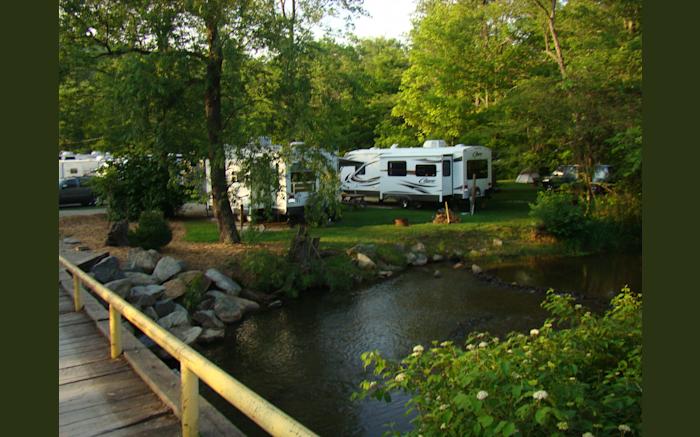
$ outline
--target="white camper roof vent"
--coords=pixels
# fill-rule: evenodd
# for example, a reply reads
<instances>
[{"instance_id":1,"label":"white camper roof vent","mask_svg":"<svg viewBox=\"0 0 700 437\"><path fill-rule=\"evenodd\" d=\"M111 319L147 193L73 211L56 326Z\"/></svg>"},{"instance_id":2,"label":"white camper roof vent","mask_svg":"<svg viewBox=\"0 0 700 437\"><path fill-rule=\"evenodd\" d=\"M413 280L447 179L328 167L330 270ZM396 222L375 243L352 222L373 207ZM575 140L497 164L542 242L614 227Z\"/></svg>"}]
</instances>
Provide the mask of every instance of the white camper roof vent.
<instances>
[{"instance_id":1,"label":"white camper roof vent","mask_svg":"<svg viewBox=\"0 0 700 437\"><path fill-rule=\"evenodd\" d=\"M447 144L445 140L439 139L437 140L426 140L423 145L424 148L432 148L443 147L447 147Z\"/></svg>"}]
</instances>

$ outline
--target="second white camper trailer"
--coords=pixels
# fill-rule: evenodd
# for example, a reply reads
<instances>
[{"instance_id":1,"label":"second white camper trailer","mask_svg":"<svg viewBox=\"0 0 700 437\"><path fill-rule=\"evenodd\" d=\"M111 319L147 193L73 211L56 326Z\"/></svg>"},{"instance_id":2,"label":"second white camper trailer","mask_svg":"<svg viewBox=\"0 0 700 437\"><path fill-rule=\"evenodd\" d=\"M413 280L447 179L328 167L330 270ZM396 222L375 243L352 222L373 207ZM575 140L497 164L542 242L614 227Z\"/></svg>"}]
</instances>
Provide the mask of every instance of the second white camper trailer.
<instances>
[{"instance_id":1,"label":"second white camper trailer","mask_svg":"<svg viewBox=\"0 0 700 437\"><path fill-rule=\"evenodd\" d=\"M486 196L492 187L491 149L483 146L469 146L461 144L449 147L444 140L429 140L421 147L400 148L395 145L388 149L374 148L349 151L340 161L341 188L344 194L377 197L381 201L389 199L398 200L405 208L410 202L419 201L442 202L446 200L470 198L473 185L476 197Z\"/></svg>"},{"instance_id":2,"label":"second white camper trailer","mask_svg":"<svg viewBox=\"0 0 700 437\"><path fill-rule=\"evenodd\" d=\"M292 149L292 158L285 159L282 155L282 145L273 145L264 137L260 142L261 146L272 156L271 165L273 165L277 174L279 190L273 195L272 204L272 212L276 217L297 218L303 216L304 209L311 195L317 190L319 182L319 175L304 167L299 160L294 158L296 150L300 153L304 146L304 142L294 142L289 144ZM240 174L241 168L241 159L234 148L228 148L225 166L230 200L232 207L237 213L242 208L246 216L250 217L263 209L263 205L251 203L251 188L244 183ZM209 161L205 160L206 186L209 206L211 204L211 189ZM337 155L323 151L321 155L327 160L330 167L337 169Z\"/></svg>"}]
</instances>

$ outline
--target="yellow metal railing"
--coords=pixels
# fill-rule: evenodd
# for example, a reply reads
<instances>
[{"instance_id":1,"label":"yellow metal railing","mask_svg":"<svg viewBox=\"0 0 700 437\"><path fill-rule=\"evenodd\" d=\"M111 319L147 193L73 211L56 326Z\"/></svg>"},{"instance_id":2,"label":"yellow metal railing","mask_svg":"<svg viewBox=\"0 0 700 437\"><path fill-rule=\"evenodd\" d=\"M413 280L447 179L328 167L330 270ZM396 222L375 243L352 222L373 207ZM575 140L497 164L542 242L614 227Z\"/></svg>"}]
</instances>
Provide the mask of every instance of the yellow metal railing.
<instances>
[{"instance_id":1,"label":"yellow metal railing","mask_svg":"<svg viewBox=\"0 0 700 437\"><path fill-rule=\"evenodd\" d=\"M187 437L198 435L199 404L199 383L200 379L235 407L273 436L315 436L316 434L306 428L214 364L142 313L126 301L73 264L59 255L59 261L73 277L73 296L76 312L83 308L80 293L81 284L93 291L109 304L110 350L112 359L122 354L121 333L121 320L123 316L172 356L180 362L181 384L181 412L182 436Z\"/></svg>"}]
</instances>

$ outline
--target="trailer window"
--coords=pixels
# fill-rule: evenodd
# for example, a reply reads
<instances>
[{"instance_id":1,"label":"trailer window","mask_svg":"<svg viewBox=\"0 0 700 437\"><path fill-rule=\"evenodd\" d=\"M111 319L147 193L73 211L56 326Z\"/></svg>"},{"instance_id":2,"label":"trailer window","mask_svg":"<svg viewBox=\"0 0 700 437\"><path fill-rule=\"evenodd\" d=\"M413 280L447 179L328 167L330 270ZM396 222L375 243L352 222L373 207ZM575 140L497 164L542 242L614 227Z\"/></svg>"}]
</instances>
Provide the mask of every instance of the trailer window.
<instances>
[{"instance_id":1,"label":"trailer window","mask_svg":"<svg viewBox=\"0 0 700 437\"><path fill-rule=\"evenodd\" d=\"M475 174L477 179L484 179L488 178L488 160L471 160L467 161L467 180L473 180Z\"/></svg>"},{"instance_id":2,"label":"trailer window","mask_svg":"<svg viewBox=\"0 0 700 437\"><path fill-rule=\"evenodd\" d=\"M416 165L416 170L415 172L416 176L436 176L436 165Z\"/></svg>"},{"instance_id":3,"label":"trailer window","mask_svg":"<svg viewBox=\"0 0 700 437\"><path fill-rule=\"evenodd\" d=\"M406 161L388 161L388 176L406 176L407 172Z\"/></svg>"},{"instance_id":4,"label":"trailer window","mask_svg":"<svg viewBox=\"0 0 700 437\"><path fill-rule=\"evenodd\" d=\"M442 167L443 177L450 176L451 176L451 161L445 160L442 163Z\"/></svg>"},{"instance_id":5,"label":"trailer window","mask_svg":"<svg viewBox=\"0 0 700 437\"><path fill-rule=\"evenodd\" d=\"M302 171L300 172L292 172L291 177L292 193L305 192L311 192L315 191L315 187L316 177L314 173L310 171Z\"/></svg>"},{"instance_id":6,"label":"trailer window","mask_svg":"<svg viewBox=\"0 0 700 437\"><path fill-rule=\"evenodd\" d=\"M358 175L365 175L366 167L364 164L355 164L354 169L355 167L355 174Z\"/></svg>"}]
</instances>

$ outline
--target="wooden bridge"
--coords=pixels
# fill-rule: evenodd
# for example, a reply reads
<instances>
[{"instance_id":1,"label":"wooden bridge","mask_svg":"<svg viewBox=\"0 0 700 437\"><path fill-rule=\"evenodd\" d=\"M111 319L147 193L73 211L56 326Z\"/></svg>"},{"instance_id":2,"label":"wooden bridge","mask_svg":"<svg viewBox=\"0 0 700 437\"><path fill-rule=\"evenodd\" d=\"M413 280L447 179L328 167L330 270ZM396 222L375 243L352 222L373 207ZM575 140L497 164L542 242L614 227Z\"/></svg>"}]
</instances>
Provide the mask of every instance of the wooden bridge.
<instances>
[{"instance_id":1,"label":"wooden bridge","mask_svg":"<svg viewBox=\"0 0 700 437\"><path fill-rule=\"evenodd\" d=\"M272 436L315 436L312 432L239 382L168 332L121 298L81 270L98 260L99 256L85 256L81 259L70 253L73 263L59 254L59 435L64 436L219 436L243 436L242 432L199 394L199 379L203 381ZM139 341L129 330L122 327L122 316L181 363L178 375Z\"/></svg>"}]
</instances>

